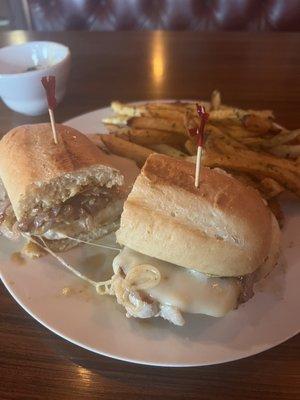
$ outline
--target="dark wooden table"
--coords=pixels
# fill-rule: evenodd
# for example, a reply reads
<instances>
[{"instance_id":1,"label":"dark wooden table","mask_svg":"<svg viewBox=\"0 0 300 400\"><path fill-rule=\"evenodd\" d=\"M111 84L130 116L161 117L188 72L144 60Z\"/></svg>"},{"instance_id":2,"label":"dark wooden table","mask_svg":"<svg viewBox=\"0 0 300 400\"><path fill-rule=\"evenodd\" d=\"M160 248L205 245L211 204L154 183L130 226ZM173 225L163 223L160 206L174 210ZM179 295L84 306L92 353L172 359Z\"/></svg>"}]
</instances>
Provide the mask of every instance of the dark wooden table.
<instances>
[{"instance_id":1,"label":"dark wooden table","mask_svg":"<svg viewBox=\"0 0 300 400\"><path fill-rule=\"evenodd\" d=\"M282 123L292 128L300 126L300 34L188 33L128 33L98 33L74 32L46 34L17 31L0 34L0 46L31 40L53 40L67 44L71 48L73 61L67 96L56 112L57 120L62 121L71 117L109 104L112 99L129 100L168 98L207 98L214 88L221 90L225 102L245 107L272 108ZM0 399L49 399L53 400L100 399L226 399L234 400L247 399L300 399L300 337L293 338L275 348L250 358L222 365L183 369L156 368L132 365L95 355L68 343L50 332L32 319L13 300L4 287L0 284ZM14 113L0 104L0 135L18 124L46 121L48 117L30 118Z\"/></svg>"}]
</instances>

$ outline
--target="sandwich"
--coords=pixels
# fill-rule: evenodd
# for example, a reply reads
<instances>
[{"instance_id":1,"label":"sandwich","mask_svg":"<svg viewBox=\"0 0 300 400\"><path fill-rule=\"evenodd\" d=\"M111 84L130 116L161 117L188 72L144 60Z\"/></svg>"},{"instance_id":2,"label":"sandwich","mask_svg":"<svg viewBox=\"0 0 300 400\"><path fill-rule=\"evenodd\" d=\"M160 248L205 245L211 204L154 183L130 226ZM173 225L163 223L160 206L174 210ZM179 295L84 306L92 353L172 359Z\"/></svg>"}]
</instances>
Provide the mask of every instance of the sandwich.
<instances>
[{"instance_id":1,"label":"sandwich","mask_svg":"<svg viewBox=\"0 0 300 400\"><path fill-rule=\"evenodd\" d=\"M92 241L117 229L124 201L131 189L130 182L124 182L124 177L116 167L114 161L116 157L112 158L100 149L83 134L72 128L62 125L56 124L58 139L58 144L54 143L50 124L22 125L7 133L0 142L0 230L6 237L13 238L21 235L29 238L29 244L25 249L28 255L35 256L39 255L35 246L30 243L30 238L34 238L53 251L65 251L83 241ZM130 161L122 160L123 164L130 163L129 169L135 166Z\"/></svg>"},{"instance_id":2,"label":"sandwich","mask_svg":"<svg viewBox=\"0 0 300 400\"><path fill-rule=\"evenodd\" d=\"M161 317L176 325L184 325L184 313L203 314L215 317L222 317L252 297L254 284L268 275L276 264L279 254L280 230L276 219L256 190L243 184L221 169L202 168L199 189L194 186L194 164L162 155L154 154L149 157L125 202L119 229L116 233L117 242L124 246L113 262L114 274L110 282L109 291L125 309L127 316L140 318Z\"/></svg>"}]
</instances>

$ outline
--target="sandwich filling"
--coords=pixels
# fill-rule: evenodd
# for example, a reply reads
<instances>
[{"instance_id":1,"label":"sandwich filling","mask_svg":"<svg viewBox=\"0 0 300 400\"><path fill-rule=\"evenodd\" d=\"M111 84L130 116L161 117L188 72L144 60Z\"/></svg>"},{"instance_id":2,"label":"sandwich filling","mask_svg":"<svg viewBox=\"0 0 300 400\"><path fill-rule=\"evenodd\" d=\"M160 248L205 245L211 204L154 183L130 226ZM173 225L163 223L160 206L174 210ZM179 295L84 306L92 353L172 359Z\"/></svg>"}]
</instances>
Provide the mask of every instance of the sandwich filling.
<instances>
[{"instance_id":1,"label":"sandwich filling","mask_svg":"<svg viewBox=\"0 0 300 400\"><path fill-rule=\"evenodd\" d=\"M111 223L118 218L122 209L123 202L121 189L117 187L110 188L102 187L94 187L90 188L86 188L81 192L66 201L59 204L51 208L46 208L41 204L35 207L31 212L30 216L25 216L19 221L17 221L8 197L2 200L0 208L0 231L6 236L12 238L18 235L18 231L36 236L42 236L51 240L57 240L78 235L81 232L88 232L103 224Z\"/></svg>"},{"instance_id":2,"label":"sandwich filling","mask_svg":"<svg viewBox=\"0 0 300 400\"><path fill-rule=\"evenodd\" d=\"M16 218L10 201L7 195L6 191L2 182L0 178L0 236L1 234L8 238L13 239L18 237L18 233L16 231L17 227L16 226Z\"/></svg>"},{"instance_id":3,"label":"sandwich filling","mask_svg":"<svg viewBox=\"0 0 300 400\"><path fill-rule=\"evenodd\" d=\"M125 247L114 260L113 265L114 275L111 289L114 293L118 302L126 308L127 315L139 318L162 317L177 325L184 325L184 320L181 313L191 313L204 314L216 317L221 317L237 307L240 303L248 300L253 294L254 274L241 278L217 277L209 276L198 271L185 268L147 256ZM156 285L151 285L145 289L144 278L138 274L138 266L142 267L146 265L155 268L161 276ZM132 285L128 286L126 277L135 269L136 274L136 282L130 281ZM138 284L142 281L143 285Z\"/></svg>"},{"instance_id":4,"label":"sandwich filling","mask_svg":"<svg viewBox=\"0 0 300 400\"><path fill-rule=\"evenodd\" d=\"M92 219L114 199L117 197L118 189L114 188L108 189L104 187L95 187L88 189L86 189L75 196L60 204L49 209L44 209L42 204L36 207L31 211L31 215L21 219L18 224L18 228L23 232L29 232L34 235L43 235L45 232L62 223L80 220L84 221L88 228L91 223Z\"/></svg>"}]
</instances>

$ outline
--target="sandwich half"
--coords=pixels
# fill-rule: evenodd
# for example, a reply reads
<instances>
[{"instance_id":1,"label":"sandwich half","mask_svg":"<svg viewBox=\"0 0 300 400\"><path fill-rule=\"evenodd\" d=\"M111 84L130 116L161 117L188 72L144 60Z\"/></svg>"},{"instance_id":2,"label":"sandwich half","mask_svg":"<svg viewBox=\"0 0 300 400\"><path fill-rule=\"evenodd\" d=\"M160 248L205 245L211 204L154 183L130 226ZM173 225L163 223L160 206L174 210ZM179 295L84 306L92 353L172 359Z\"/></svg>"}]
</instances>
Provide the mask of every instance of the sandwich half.
<instances>
[{"instance_id":1,"label":"sandwich half","mask_svg":"<svg viewBox=\"0 0 300 400\"><path fill-rule=\"evenodd\" d=\"M17 127L6 134L0 142L0 176L2 183L0 190L0 230L8 237L14 237L20 235L42 239L52 251L64 251L78 244L80 240L87 241L96 239L117 228L124 201L128 193L128 185L124 185L124 177L114 165L111 158L90 141L86 136L74 129L63 125L56 124L58 144L54 143L50 124L37 124Z\"/></svg>"},{"instance_id":2,"label":"sandwich half","mask_svg":"<svg viewBox=\"0 0 300 400\"><path fill-rule=\"evenodd\" d=\"M227 173L219 169L202 168L200 188L194 186L194 164L161 155L151 155L140 173L124 206L120 228L116 233L117 241L125 247L115 259L113 265L114 275L111 282L111 293L115 294L118 302L125 307L127 315L140 318L162 317L177 325L184 325L183 313L205 314L216 317L221 317L252 297L254 283L268 275L277 262L279 253L280 231L276 220L257 191L244 185Z\"/></svg>"}]
</instances>

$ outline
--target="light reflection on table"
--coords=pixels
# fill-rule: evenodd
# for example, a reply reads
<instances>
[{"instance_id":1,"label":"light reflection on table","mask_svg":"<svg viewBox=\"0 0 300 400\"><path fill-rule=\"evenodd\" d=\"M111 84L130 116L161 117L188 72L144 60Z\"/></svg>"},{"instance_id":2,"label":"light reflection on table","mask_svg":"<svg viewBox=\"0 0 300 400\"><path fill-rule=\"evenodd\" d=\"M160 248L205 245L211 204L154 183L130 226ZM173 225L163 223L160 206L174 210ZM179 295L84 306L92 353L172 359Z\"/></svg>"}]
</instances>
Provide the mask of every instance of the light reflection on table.
<instances>
[{"instance_id":1,"label":"light reflection on table","mask_svg":"<svg viewBox=\"0 0 300 400\"><path fill-rule=\"evenodd\" d=\"M159 31L154 33L152 47L152 72L153 82L156 88L158 89L161 87L163 80L165 72L165 61L166 57L165 52L165 45L163 37L162 32Z\"/></svg>"}]
</instances>

